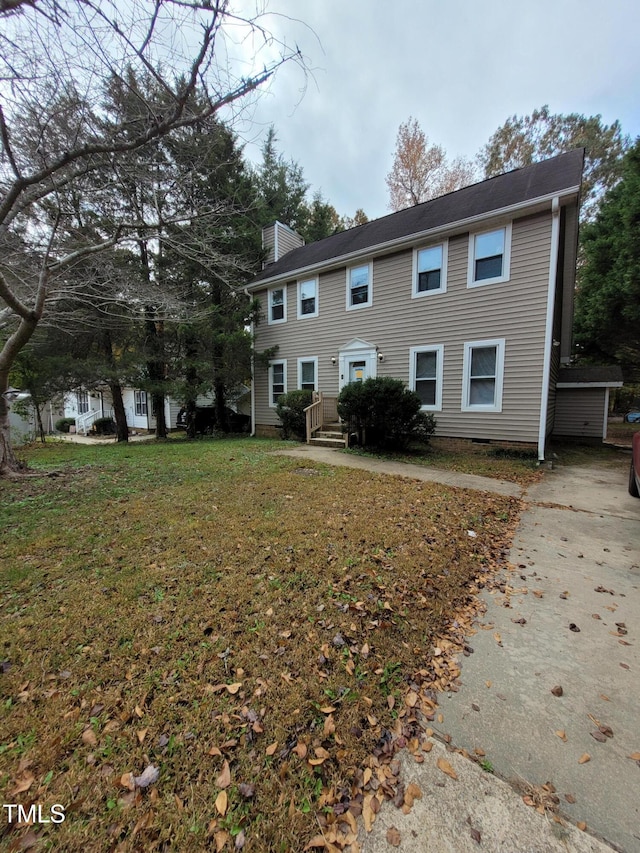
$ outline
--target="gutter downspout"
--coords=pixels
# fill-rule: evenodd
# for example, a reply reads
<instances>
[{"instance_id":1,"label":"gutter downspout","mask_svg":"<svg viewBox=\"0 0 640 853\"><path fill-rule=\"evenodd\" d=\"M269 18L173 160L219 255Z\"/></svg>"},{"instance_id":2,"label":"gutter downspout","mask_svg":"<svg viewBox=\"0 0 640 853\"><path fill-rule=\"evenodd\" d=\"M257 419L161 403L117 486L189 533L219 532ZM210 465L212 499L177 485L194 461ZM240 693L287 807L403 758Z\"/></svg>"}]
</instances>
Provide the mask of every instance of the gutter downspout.
<instances>
[{"instance_id":1,"label":"gutter downspout","mask_svg":"<svg viewBox=\"0 0 640 853\"><path fill-rule=\"evenodd\" d=\"M254 338L254 321L252 318L250 326L250 332L252 340L251 359L251 427L250 436L255 437L256 426L255 425L255 367L254 348L253 344ZM247 298L251 299L251 295L248 290L248 287L244 287L243 291Z\"/></svg>"},{"instance_id":2,"label":"gutter downspout","mask_svg":"<svg viewBox=\"0 0 640 853\"><path fill-rule=\"evenodd\" d=\"M543 379L542 383L539 432L538 443L538 461L544 461L544 454L546 439L546 426L549 402L551 359L553 342L553 324L556 292L560 225L560 204L559 197L555 196L552 201L552 223L549 274L543 367Z\"/></svg>"}]
</instances>

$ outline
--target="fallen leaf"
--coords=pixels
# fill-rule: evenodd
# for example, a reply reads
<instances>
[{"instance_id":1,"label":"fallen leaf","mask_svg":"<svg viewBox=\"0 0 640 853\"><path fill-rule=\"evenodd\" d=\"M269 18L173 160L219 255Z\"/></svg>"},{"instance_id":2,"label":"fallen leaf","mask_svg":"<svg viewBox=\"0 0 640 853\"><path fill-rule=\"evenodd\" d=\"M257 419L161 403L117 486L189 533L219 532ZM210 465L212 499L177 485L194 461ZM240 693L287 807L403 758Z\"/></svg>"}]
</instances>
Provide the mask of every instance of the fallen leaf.
<instances>
[{"instance_id":1,"label":"fallen leaf","mask_svg":"<svg viewBox=\"0 0 640 853\"><path fill-rule=\"evenodd\" d=\"M216 853L221 853L230 837L229 833L223 830L219 830L221 831L216 832L214 838L216 845Z\"/></svg>"},{"instance_id":2,"label":"fallen leaf","mask_svg":"<svg viewBox=\"0 0 640 853\"><path fill-rule=\"evenodd\" d=\"M481 843L481 834L479 830L471 826L470 831L470 832L472 839L478 843Z\"/></svg>"},{"instance_id":3,"label":"fallen leaf","mask_svg":"<svg viewBox=\"0 0 640 853\"><path fill-rule=\"evenodd\" d=\"M565 794L565 800L570 804L575 804L576 800L575 796L571 794Z\"/></svg>"},{"instance_id":4,"label":"fallen leaf","mask_svg":"<svg viewBox=\"0 0 640 853\"><path fill-rule=\"evenodd\" d=\"M215 807L217 811L221 816L225 816L228 808L228 797L226 791L222 790L218 795L215 802Z\"/></svg>"},{"instance_id":5,"label":"fallen leaf","mask_svg":"<svg viewBox=\"0 0 640 853\"><path fill-rule=\"evenodd\" d=\"M591 757L588 753L584 753L580 758L578 762L579 764L583 764L589 762Z\"/></svg>"},{"instance_id":6,"label":"fallen leaf","mask_svg":"<svg viewBox=\"0 0 640 853\"><path fill-rule=\"evenodd\" d=\"M563 690L562 686L558 685L556 685L551 689L551 693L555 696L560 698L563 694Z\"/></svg>"},{"instance_id":7,"label":"fallen leaf","mask_svg":"<svg viewBox=\"0 0 640 853\"><path fill-rule=\"evenodd\" d=\"M324 836L320 835L316 835L311 839L305 847L304 851L314 848L325 848L326 844Z\"/></svg>"},{"instance_id":8,"label":"fallen leaf","mask_svg":"<svg viewBox=\"0 0 640 853\"><path fill-rule=\"evenodd\" d=\"M11 794L13 795L25 792L29 789L35 780L35 776L27 771L23 775L21 779L16 781L16 786L12 789Z\"/></svg>"},{"instance_id":9,"label":"fallen leaf","mask_svg":"<svg viewBox=\"0 0 640 853\"><path fill-rule=\"evenodd\" d=\"M227 685L226 686L227 691L232 695L236 695L242 686L242 682L238 682Z\"/></svg>"},{"instance_id":10,"label":"fallen leaf","mask_svg":"<svg viewBox=\"0 0 640 853\"><path fill-rule=\"evenodd\" d=\"M437 766L440 770L451 778L455 780L457 779L457 775L455 771L451 765L447 760L440 756L437 761Z\"/></svg>"},{"instance_id":11,"label":"fallen leaf","mask_svg":"<svg viewBox=\"0 0 640 853\"><path fill-rule=\"evenodd\" d=\"M240 783L238 786L238 790L242 797L246 799L251 799L255 794L255 783Z\"/></svg>"},{"instance_id":12,"label":"fallen leaf","mask_svg":"<svg viewBox=\"0 0 640 853\"><path fill-rule=\"evenodd\" d=\"M640 752L635 752L628 756L631 760L640 761Z\"/></svg>"},{"instance_id":13,"label":"fallen leaf","mask_svg":"<svg viewBox=\"0 0 640 853\"><path fill-rule=\"evenodd\" d=\"M146 736L148 729L144 729L136 732L136 735L138 740L140 744L142 744Z\"/></svg>"},{"instance_id":14,"label":"fallen leaf","mask_svg":"<svg viewBox=\"0 0 640 853\"><path fill-rule=\"evenodd\" d=\"M145 788L155 783L159 777L159 769L153 765L148 765L140 776L133 777L133 780L136 786L140 788Z\"/></svg>"},{"instance_id":15,"label":"fallen leaf","mask_svg":"<svg viewBox=\"0 0 640 853\"><path fill-rule=\"evenodd\" d=\"M216 779L215 785L219 788L224 789L228 787L231 783L231 776L229 762L225 760L221 771L219 775Z\"/></svg>"},{"instance_id":16,"label":"fallen leaf","mask_svg":"<svg viewBox=\"0 0 640 853\"><path fill-rule=\"evenodd\" d=\"M582 821L577 821L576 825L579 830L584 831L586 830L587 826L586 822Z\"/></svg>"},{"instance_id":17,"label":"fallen leaf","mask_svg":"<svg viewBox=\"0 0 640 853\"><path fill-rule=\"evenodd\" d=\"M564 742L566 742L567 738L566 734L564 730L559 730L554 733Z\"/></svg>"},{"instance_id":18,"label":"fallen leaf","mask_svg":"<svg viewBox=\"0 0 640 853\"><path fill-rule=\"evenodd\" d=\"M569 629L573 632L580 632L581 629L574 623L570 623L569 625Z\"/></svg>"},{"instance_id":19,"label":"fallen leaf","mask_svg":"<svg viewBox=\"0 0 640 853\"><path fill-rule=\"evenodd\" d=\"M96 746L98 742L94 731L90 728L83 730L82 737L82 741L87 745L92 746Z\"/></svg>"},{"instance_id":20,"label":"fallen leaf","mask_svg":"<svg viewBox=\"0 0 640 853\"><path fill-rule=\"evenodd\" d=\"M386 835L386 839L389 844L394 847L399 847L401 842L401 837L400 833L397 828L392 826L388 828Z\"/></svg>"},{"instance_id":21,"label":"fallen leaf","mask_svg":"<svg viewBox=\"0 0 640 853\"><path fill-rule=\"evenodd\" d=\"M601 731L597 730L590 732L591 736L597 741L602 743L606 742L607 738Z\"/></svg>"},{"instance_id":22,"label":"fallen leaf","mask_svg":"<svg viewBox=\"0 0 640 853\"><path fill-rule=\"evenodd\" d=\"M242 850L246 842L246 838L244 830L240 830L236 836L235 841L235 846L234 844L236 850Z\"/></svg>"},{"instance_id":23,"label":"fallen leaf","mask_svg":"<svg viewBox=\"0 0 640 853\"><path fill-rule=\"evenodd\" d=\"M267 756L271 756L275 754L276 751L278 746L278 742L276 741L267 747L265 751Z\"/></svg>"},{"instance_id":24,"label":"fallen leaf","mask_svg":"<svg viewBox=\"0 0 640 853\"><path fill-rule=\"evenodd\" d=\"M496 642L499 646L502 646L502 642L500 633L496 632L495 634L494 632L494 638Z\"/></svg>"}]
</instances>

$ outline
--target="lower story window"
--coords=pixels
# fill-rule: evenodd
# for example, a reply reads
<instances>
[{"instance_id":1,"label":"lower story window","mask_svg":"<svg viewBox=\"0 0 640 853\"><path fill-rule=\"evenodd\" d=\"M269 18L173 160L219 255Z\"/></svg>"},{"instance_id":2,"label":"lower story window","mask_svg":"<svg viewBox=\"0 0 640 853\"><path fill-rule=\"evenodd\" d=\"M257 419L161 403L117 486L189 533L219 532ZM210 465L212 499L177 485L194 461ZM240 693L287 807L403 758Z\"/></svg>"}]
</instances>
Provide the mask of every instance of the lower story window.
<instances>
[{"instance_id":1,"label":"lower story window","mask_svg":"<svg viewBox=\"0 0 640 853\"><path fill-rule=\"evenodd\" d=\"M298 387L303 390L317 390L317 358L302 359L298 359Z\"/></svg>"},{"instance_id":2,"label":"lower story window","mask_svg":"<svg viewBox=\"0 0 640 853\"><path fill-rule=\"evenodd\" d=\"M80 391L76 393L77 401L77 410L79 415L86 414L89 412L89 396L87 391Z\"/></svg>"},{"instance_id":3,"label":"lower story window","mask_svg":"<svg viewBox=\"0 0 640 853\"><path fill-rule=\"evenodd\" d=\"M270 362L269 373L269 406L275 407L280 396L286 393L286 360L279 360Z\"/></svg>"},{"instance_id":4,"label":"lower story window","mask_svg":"<svg viewBox=\"0 0 640 853\"><path fill-rule=\"evenodd\" d=\"M489 340L465 343L464 347L463 392L462 409L468 411L491 411L500 412L502 408L502 395L505 343L504 339Z\"/></svg>"},{"instance_id":5,"label":"lower story window","mask_svg":"<svg viewBox=\"0 0 640 853\"><path fill-rule=\"evenodd\" d=\"M442 404L443 345L432 345L431 346L417 347L412 348L410 352L410 388L416 392L420 398L423 411L441 411Z\"/></svg>"},{"instance_id":6,"label":"lower story window","mask_svg":"<svg viewBox=\"0 0 640 853\"><path fill-rule=\"evenodd\" d=\"M147 406L147 396L146 391L135 390L135 416L146 416L148 411Z\"/></svg>"}]
</instances>

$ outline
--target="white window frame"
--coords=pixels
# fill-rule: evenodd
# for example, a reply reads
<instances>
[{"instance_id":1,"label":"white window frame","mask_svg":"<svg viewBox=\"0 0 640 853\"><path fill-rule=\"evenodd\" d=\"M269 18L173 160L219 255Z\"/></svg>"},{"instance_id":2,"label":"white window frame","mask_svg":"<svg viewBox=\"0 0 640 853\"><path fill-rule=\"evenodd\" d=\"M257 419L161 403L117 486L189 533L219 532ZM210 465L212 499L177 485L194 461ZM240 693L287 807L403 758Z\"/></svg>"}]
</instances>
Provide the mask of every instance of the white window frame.
<instances>
[{"instance_id":1,"label":"white window frame","mask_svg":"<svg viewBox=\"0 0 640 853\"><path fill-rule=\"evenodd\" d=\"M279 392L278 396L287 393L287 359L276 359L269 362L268 380L269 408L275 408L277 404L277 401L274 402L273 377L273 368L277 365L283 365L283 391Z\"/></svg>"},{"instance_id":2,"label":"white window frame","mask_svg":"<svg viewBox=\"0 0 640 853\"><path fill-rule=\"evenodd\" d=\"M510 281L510 266L512 234L512 223L507 223L506 225L486 229L469 234L468 265L467 288L473 288ZM493 233L499 231L504 231L504 243L502 271L502 275L484 279L475 280L476 242L476 238L483 235Z\"/></svg>"},{"instance_id":3,"label":"white window frame","mask_svg":"<svg viewBox=\"0 0 640 853\"><path fill-rule=\"evenodd\" d=\"M314 391L318 391L318 357L297 358L297 386L299 390L302 390L302 363L314 363Z\"/></svg>"},{"instance_id":4,"label":"white window frame","mask_svg":"<svg viewBox=\"0 0 640 853\"><path fill-rule=\"evenodd\" d=\"M134 390L134 406L135 416L140 417L145 417L148 413L148 401L147 392L143 390Z\"/></svg>"},{"instance_id":5,"label":"white window frame","mask_svg":"<svg viewBox=\"0 0 640 853\"><path fill-rule=\"evenodd\" d=\"M354 264L348 267L346 271L346 310L356 310L372 306L373 299L373 264L370 260L369 262ZM355 304L351 304L351 275L353 271L364 267L368 267L368 298L366 302Z\"/></svg>"},{"instance_id":6,"label":"white window frame","mask_svg":"<svg viewBox=\"0 0 640 853\"><path fill-rule=\"evenodd\" d=\"M269 288L267 299L267 323L270 325L285 323L287 320L287 285L283 284ZM283 318L279 319L272 319L272 294L280 289L283 293Z\"/></svg>"},{"instance_id":7,"label":"white window frame","mask_svg":"<svg viewBox=\"0 0 640 853\"><path fill-rule=\"evenodd\" d=\"M435 404L432 405L424 404L420 407L422 411L442 411L442 405L443 374L444 352L444 345L439 344L410 347L409 382L409 388L415 392L416 390L416 381L419 381L416 372L416 354L426 352L436 352L436 372L435 379L436 383Z\"/></svg>"},{"instance_id":8,"label":"white window frame","mask_svg":"<svg viewBox=\"0 0 640 853\"><path fill-rule=\"evenodd\" d=\"M299 320L317 317L319 312L319 282L317 276L314 276L302 279L297 282L297 317ZM301 294L303 285L310 282L315 283L315 295L314 300L315 304L315 308L314 312L308 313L302 313L302 301Z\"/></svg>"},{"instance_id":9,"label":"white window frame","mask_svg":"<svg viewBox=\"0 0 640 853\"><path fill-rule=\"evenodd\" d=\"M88 391L84 390L78 390L76 393L76 403L78 415L88 414L90 410L90 402L89 395Z\"/></svg>"},{"instance_id":10,"label":"white window frame","mask_svg":"<svg viewBox=\"0 0 640 853\"><path fill-rule=\"evenodd\" d=\"M466 412L502 412L505 350L505 339L488 339L464 343L463 378L462 400L461 411ZM494 404L470 404L471 376L471 357L474 349L496 347L495 385Z\"/></svg>"},{"instance_id":11,"label":"white window frame","mask_svg":"<svg viewBox=\"0 0 640 853\"><path fill-rule=\"evenodd\" d=\"M437 243L419 246L413 249L412 274L412 298L420 298L441 293L445 293L447 289L448 247L448 240ZM438 248L439 246L442 251L442 262L440 270L440 287L437 289L422 291L418 289L419 280L418 261L420 252L425 250Z\"/></svg>"}]
</instances>

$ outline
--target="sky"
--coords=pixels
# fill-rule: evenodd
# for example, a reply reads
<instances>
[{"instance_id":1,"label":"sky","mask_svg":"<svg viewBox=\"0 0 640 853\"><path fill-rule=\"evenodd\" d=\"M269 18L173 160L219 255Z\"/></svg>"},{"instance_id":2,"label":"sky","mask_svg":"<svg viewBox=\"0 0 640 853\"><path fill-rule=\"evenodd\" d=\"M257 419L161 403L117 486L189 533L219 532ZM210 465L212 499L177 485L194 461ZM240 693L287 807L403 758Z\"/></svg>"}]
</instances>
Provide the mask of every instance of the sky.
<instances>
[{"instance_id":1,"label":"sky","mask_svg":"<svg viewBox=\"0 0 640 853\"><path fill-rule=\"evenodd\" d=\"M525 115L547 103L552 113L601 114L604 124L619 119L624 133L640 136L640 2L636 0L317 0L268 0L268 15L263 22L278 38L299 46L311 71L306 77L293 63L282 67L251 108L243 113L238 128L248 159L259 163L261 144L271 123L275 126L280 153L301 166L312 193L318 189L340 214L351 216L361 207L372 220L389 212L386 177L392 166L398 127L411 116L417 119L430 142L443 146L449 157L474 157L496 129L511 115ZM257 0L239 0L249 8Z\"/></svg>"}]
</instances>

